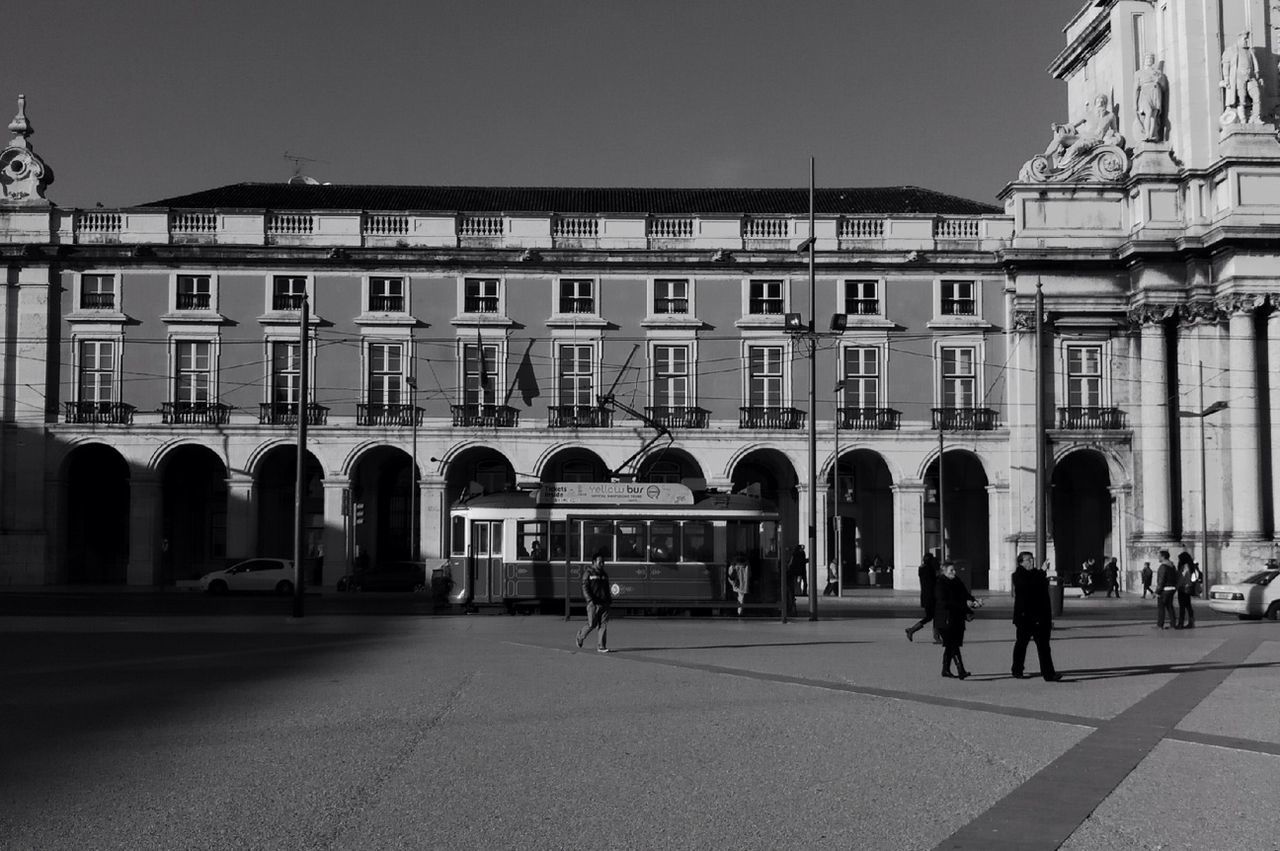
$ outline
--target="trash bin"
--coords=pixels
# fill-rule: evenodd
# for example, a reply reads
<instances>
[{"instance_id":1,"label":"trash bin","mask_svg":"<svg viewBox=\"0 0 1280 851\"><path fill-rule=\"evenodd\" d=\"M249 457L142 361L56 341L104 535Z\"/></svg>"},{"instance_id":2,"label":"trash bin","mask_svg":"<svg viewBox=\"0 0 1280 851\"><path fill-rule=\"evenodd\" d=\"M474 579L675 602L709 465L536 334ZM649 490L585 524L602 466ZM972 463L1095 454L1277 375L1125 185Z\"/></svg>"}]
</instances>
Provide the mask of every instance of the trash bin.
<instances>
[{"instance_id":1,"label":"trash bin","mask_svg":"<svg viewBox=\"0 0 1280 851\"><path fill-rule=\"evenodd\" d=\"M1055 573L1048 577L1052 616L1057 617L1062 615L1064 606L1064 587L1060 576Z\"/></svg>"}]
</instances>

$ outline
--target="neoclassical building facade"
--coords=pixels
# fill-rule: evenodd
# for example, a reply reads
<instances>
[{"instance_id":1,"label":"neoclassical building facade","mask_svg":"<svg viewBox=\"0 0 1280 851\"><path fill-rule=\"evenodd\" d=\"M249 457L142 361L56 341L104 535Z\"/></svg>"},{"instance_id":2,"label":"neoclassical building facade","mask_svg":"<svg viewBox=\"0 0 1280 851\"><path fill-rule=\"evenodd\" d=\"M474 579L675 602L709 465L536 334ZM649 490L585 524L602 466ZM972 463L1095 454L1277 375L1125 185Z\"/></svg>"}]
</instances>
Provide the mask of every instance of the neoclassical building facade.
<instances>
[{"instance_id":1,"label":"neoclassical building facade","mask_svg":"<svg viewBox=\"0 0 1280 851\"><path fill-rule=\"evenodd\" d=\"M0 162L0 250L8 277L0 294L3 421L0 442L0 583L171 585L246 555L292 555L297 406L305 391L304 522L312 582L330 587L360 553L378 561L449 553L447 507L467 489L501 490L539 481L700 481L724 491L756 486L782 509L785 545L816 539L820 563L842 553L841 585L914 587L921 554L945 544L978 588L1006 589L1015 553L1036 541L1037 441L1043 442L1048 554L1060 567L1115 554L1129 577L1160 548L1208 549L1209 576L1239 576L1275 555L1277 505L1272 448L1278 439L1280 149L1274 125L1274 40L1262 2L1102 0L1086 4L1067 28L1068 44L1050 68L1087 112L1070 116L1001 193L1002 208L913 187L816 189L797 189L655 189L236 184L124 209L62 209L48 200L52 172L35 151L22 101ZM1204 56L1221 57L1220 75L1204 75ZM1039 348L1035 332L1037 291L1044 300Z\"/></svg>"}]
</instances>

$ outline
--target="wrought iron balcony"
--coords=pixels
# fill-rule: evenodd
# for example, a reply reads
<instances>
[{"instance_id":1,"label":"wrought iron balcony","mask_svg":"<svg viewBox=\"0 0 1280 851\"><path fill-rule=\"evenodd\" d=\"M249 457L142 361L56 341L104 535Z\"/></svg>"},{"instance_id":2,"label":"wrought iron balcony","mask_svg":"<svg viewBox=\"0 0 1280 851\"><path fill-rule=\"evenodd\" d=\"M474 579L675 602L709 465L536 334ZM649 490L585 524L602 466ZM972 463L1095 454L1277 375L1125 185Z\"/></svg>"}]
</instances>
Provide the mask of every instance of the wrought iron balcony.
<instances>
[{"instance_id":1,"label":"wrought iron balcony","mask_svg":"<svg viewBox=\"0 0 1280 851\"><path fill-rule=\"evenodd\" d=\"M499 300L498 296L487 296L469 295L464 298L464 312L469 313L497 313L499 308Z\"/></svg>"},{"instance_id":2,"label":"wrought iron balcony","mask_svg":"<svg viewBox=\"0 0 1280 851\"><path fill-rule=\"evenodd\" d=\"M666 428L677 428L704 429L708 427L709 411L696 406L653 406L645 408L646 415L654 422Z\"/></svg>"},{"instance_id":3,"label":"wrought iron balcony","mask_svg":"<svg viewBox=\"0 0 1280 851\"><path fill-rule=\"evenodd\" d=\"M357 404L357 426L410 426L422 424L424 412L422 408L407 404Z\"/></svg>"},{"instance_id":4,"label":"wrought iron balcony","mask_svg":"<svg viewBox=\"0 0 1280 851\"><path fill-rule=\"evenodd\" d=\"M305 294L281 293L274 293L272 299L272 309L276 311L300 311L306 298Z\"/></svg>"},{"instance_id":5,"label":"wrought iron balcony","mask_svg":"<svg viewBox=\"0 0 1280 851\"><path fill-rule=\"evenodd\" d=\"M976 302L972 299L963 299L943 298L941 301L941 315L972 316L976 314Z\"/></svg>"},{"instance_id":6,"label":"wrought iron balcony","mask_svg":"<svg viewBox=\"0 0 1280 851\"><path fill-rule=\"evenodd\" d=\"M933 408L932 412L933 416L933 428L951 431L963 431L992 430L996 428L997 422L997 411L987 408Z\"/></svg>"},{"instance_id":7,"label":"wrought iron balcony","mask_svg":"<svg viewBox=\"0 0 1280 851\"><path fill-rule=\"evenodd\" d=\"M79 424L132 424L135 406L120 402L103 402L81 401L65 403L65 422Z\"/></svg>"},{"instance_id":8,"label":"wrought iron balcony","mask_svg":"<svg viewBox=\"0 0 1280 851\"><path fill-rule=\"evenodd\" d=\"M81 292L80 305L81 309L92 310L109 310L114 309L115 303L115 296L113 292Z\"/></svg>"},{"instance_id":9,"label":"wrought iron balcony","mask_svg":"<svg viewBox=\"0 0 1280 851\"><path fill-rule=\"evenodd\" d=\"M847 298L845 305L845 313L851 315L878 315L880 312L880 302L878 298Z\"/></svg>"},{"instance_id":10,"label":"wrought iron balcony","mask_svg":"<svg viewBox=\"0 0 1280 851\"><path fill-rule=\"evenodd\" d=\"M593 297L578 297L562 296L559 300L559 313L564 314L589 314L594 313L595 308L594 306L595 302Z\"/></svg>"},{"instance_id":11,"label":"wrought iron balcony","mask_svg":"<svg viewBox=\"0 0 1280 851\"><path fill-rule=\"evenodd\" d=\"M259 423L266 425L281 425L296 426L298 421L297 411L298 407L296 403L269 402L271 403L260 403ZM311 402L307 407L307 425L326 425L329 408Z\"/></svg>"},{"instance_id":12,"label":"wrought iron balcony","mask_svg":"<svg viewBox=\"0 0 1280 851\"><path fill-rule=\"evenodd\" d=\"M842 430L896 430L900 428L901 420L901 411L889 408L874 408L842 407L837 409L837 427Z\"/></svg>"},{"instance_id":13,"label":"wrought iron balcony","mask_svg":"<svg viewBox=\"0 0 1280 851\"><path fill-rule=\"evenodd\" d=\"M193 310L206 311L211 308L211 293L185 292L181 292L176 294L176 309L181 310Z\"/></svg>"},{"instance_id":14,"label":"wrought iron balcony","mask_svg":"<svg viewBox=\"0 0 1280 851\"><path fill-rule=\"evenodd\" d=\"M609 428L612 424L612 410L603 407L586 405L562 405L548 407L548 427L553 428Z\"/></svg>"},{"instance_id":15,"label":"wrought iron balcony","mask_svg":"<svg viewBox=\"0 0 1280 851\"><path fill-rule=\"evenodd\" d=\"M380 312L399 313L404 311L404 295L387 295L369 295L369 308L371 312Z\"/></svg>"},{"instance_id":16,"label":"wrought iron balcony","mask_svg":"<svg viewBox=\"0 0 1280 851\"><path fill-rule=\"evenodd\" d=\"M519 411L509 406L490 404L451 405L452 421L454 426L469 427L491 427L508 428L518 426Z\"/></svg>"},{"instance_id":17,"label":"wrought iron balcony","mask_svg":"<svg viewBox=\"0 0 1280 851\"><path fill-rule=\"evenodd\" d=\"M162 403L162 423L167 424L204 425L224 425L228 423L231 406L217 402L176 401Z\"/></svg>"},{"instance_id":18,"label":"wrought iron balcony","mask_svg":"<svg viewBox=\"0 0 1280 851\"><path fill-rule=\"evenodd\" d=\"M799 429L805 426L806 412L798 409L786 407L748 406L740 408L740 420L739 427L745 429Z\"/></svg>"},{"instance_id":19,"label":"wrought iron balcony","mask_svg":"<svg viewBox=\"0 0 1280 851\"><path fill-rule=\"evenodd\" d=\"M1088 407L1059 407L1057 428L1067 430L1122 430L1127 428L1126 414L1123 410L1116 408Z\"/></svg>"}]
</instances>

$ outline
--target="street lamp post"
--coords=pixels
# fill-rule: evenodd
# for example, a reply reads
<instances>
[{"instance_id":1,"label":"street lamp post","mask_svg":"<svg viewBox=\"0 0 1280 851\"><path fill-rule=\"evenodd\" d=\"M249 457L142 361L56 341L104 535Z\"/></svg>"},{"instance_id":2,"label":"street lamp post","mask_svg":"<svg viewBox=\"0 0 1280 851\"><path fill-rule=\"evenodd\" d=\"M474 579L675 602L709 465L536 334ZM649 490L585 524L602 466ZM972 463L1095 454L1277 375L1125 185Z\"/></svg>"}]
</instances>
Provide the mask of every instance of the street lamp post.
<instances>
[{"instance_id":1,"label":"street lamp post","mask_svg":"<svg viewBox=\"0 0 1280 851\"><path fill-rule=\"evenodd\" d=\"M411 375L405 380L409 390L410 405L409 410L411 421L411 459L409 471L409 484L410 492L408 525L409 559L413 561L418 561L417 534L418 528L417 507L417 435L416 378Z\"/></svg>"},{"instance_id":2,"label":"street lamp post","mask_svg":"<svg viewBox=\"0 0 1280 851\"><path fill-rule=\"evenodd\" d=\"M1200 508L1202 531L1202 577L1203 595L1207 599L1209 595L1208 566L1207 484L1205 418L1229 407L1226 401L1217 401L1204 408L1204 392L1203 361L1198 361L1199 399L1200 411L1179 411L1179 417L1199 419L1199 459L1201 492L1200 497Z\"/></svg>"},{"instance_id":3,"label":"street lamp post","mask_svg":"<svg viewBox=\"0 0 1280 851\"><path fill-rule=\"evenodd\" d=\"M839 442L841 394L845 386L845 379L839 379L833 388L834 400L834 457L833 472L834 492L833 505L834 527L834 549L837 589L837 596L842 595L843 587L842 530L840 470L840 449Z\"/></svg>"}]
</instances>

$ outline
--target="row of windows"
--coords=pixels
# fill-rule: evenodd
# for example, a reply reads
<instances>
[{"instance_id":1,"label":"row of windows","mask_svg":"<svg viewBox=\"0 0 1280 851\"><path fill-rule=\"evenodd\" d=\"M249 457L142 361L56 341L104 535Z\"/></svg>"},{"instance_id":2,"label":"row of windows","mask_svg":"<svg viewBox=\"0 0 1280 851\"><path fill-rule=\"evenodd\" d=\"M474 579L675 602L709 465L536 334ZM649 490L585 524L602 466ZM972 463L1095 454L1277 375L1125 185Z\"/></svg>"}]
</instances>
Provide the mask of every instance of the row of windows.
<instances>
[{"instance_id":1,"label":"row of windows","mask_svg":"<svg viewBox=\"0 0 1280 851\"><path fill-rule=\"evenodd\" d=\"M365 400L372 406L409 404L408 344L396 341L368 341L365 346ZM650 350L649 391L653 406L663 408L689 408L696 405L690 344L653 344ZM172 345L172 400L181 403L207 403L217 399L215 342L211 340L176 340ZM840 402L843 407L871 409L884 407L884 348L877 346L845 346L841 352ZM749 344L745 346L744 403L749 407L774 408L787 406L786 346L774 344ZM982 396L979 347L941 345L938 349L937 403L946 408L976 408ZM597 403L599 366L595 344L567 343L554 347L558 405L591 407ZM119 340L79 339L77 353L79 402L118 403ZM500 374L499 343L462 343L458 402L465 405L497 405L504 385ZM1103 405L1102 345L1073 345L1066 348L1065 387L1068 407L1097 407ZM301 385L300 346L295 340L269 342L268 401L278 404L297 404Z\"/></svg>"},{"instance_id":2,"label":"row of windows","mask_svg":"<svg viewBox=\"0 0 1280 851\"><path fill-rule=\"evenodd\" d=\"M853 316L884 316L882 279L848 279L840 282L837 311ZM654 278L651 282L651 316L691 315L693 311L693 280L688 278ZM555 312L564 315L599 315L598 280L593 278L557 278ZM504 282L501 278L469 277L462 279L460 312L466 314L502 314L504 310ZM180 311L211 311L217 308L215 277L208 274L176 274L173 286L173 308ZM747 279L744 314L755 316L782 316L789 309L786 279ZM939 316L979 316L979 288L974 280L937 280L935 314ZM365 309L370 313L404 313L409 310L407 280L404 276L369 276L367 282ZM85 311L121 309L116 274L86 273L80 276L78 308ZM302 275L275 275L270 277L269 309L273 311L300 311L304 297L309 295L310 277Z\"/></svg>"}]
</instances>

